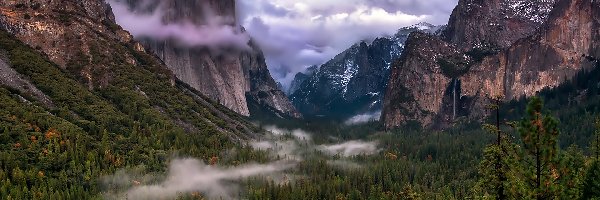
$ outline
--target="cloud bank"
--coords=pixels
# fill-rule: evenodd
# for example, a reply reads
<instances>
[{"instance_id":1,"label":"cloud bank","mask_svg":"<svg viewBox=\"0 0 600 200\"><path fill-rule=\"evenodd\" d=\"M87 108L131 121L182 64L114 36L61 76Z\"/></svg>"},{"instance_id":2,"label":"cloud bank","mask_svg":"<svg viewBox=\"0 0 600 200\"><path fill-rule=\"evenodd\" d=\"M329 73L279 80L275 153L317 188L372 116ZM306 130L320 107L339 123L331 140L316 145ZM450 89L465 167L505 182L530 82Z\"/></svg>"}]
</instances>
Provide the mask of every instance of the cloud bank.
<instances>
[{"instance_id":1,"label":"cloud bank","mask_svg":"<svg viewBox=\"0 0 600 200\"><path fill-rule=\"evenodd\" d=\"M331 145L323 145L319 146L320 150L331 155L349 156L366 155L370 155L378 152L377 146L376 142L351 141L350 141L344 143Z\"/></svg>"},{"instance_id":2,"label":"cloud bank","mask_svg":"<svg viewBox=\"0 0 600 200\"><path fill-rule=\"evenodd\" d=\"M159 183L155 184L142 185L133 187L124 193L114 196L104 196L108 198L136 200L151 200L174 199L184 194L191 195L198 192L210 199L234 199L239 190L239 186L236 182L249 177L267 175L281 172L294 166L294 163L280 161L267 164L252 164L241 166L227 168L207 165L200 161L195 159L174 159L170 164L168 173L165 180ZM122 177L110 177L105 179L113 181L116 180L127 182L136 182L136 180L130 179L128 175L122 173L118 173L113 176L124 176ZM116 184L108 182L104 184Z\"/></svg>"},{"instance_id":3,"label":"cloud bank","mask_svg":"<svg viewBox=\"0 0 600 200\"><path fill-rule=\"evenodd\" d=\"M190 20L184 20L175 22L165 23L165 6L160 2L155 6L143 6L146 5L153 5L150 0L142 0L138 8L134 9L122 2L115 0L108 0L111 6L115 15L117 23L130 32L135 38L148 38L159 41L172 40L183 46L192 47L207 47L213 49L224 49L228 48L243 49L251 49L248 45L250 40L250 36L243 32L239 27L235 25L235 20L231 17L216 15L208 9L204 9L199 11L202 15L203 23L195 23ZM138 10L144 10L144 13Z\"/></svg>"},{"instance_id":4,"label":"cloud bank","mask_svg":"<svg viewBox=\"0 0 600 200\"><path fill-rule=\"evenodd\" d=\"M132 10L128 5L124 4L125 0L109 0L118 23L137 38L149 38L157 40L173 40L182 45L207 47L218 50L225 48L248 49L249 35L241 30L238 25L243 25L264 52L272 76L287 89L296 73L305 71L307 67L324 63L357 42L393 34L400 28L423 22L427 22L437 25L445 24L458 0L289 0L236 0L237 20L232 16L217 16L208 9L199 10L205 23L199 24L190 19L167 24L163 20L166 13L163 0L138 0L144 9Z\"/></svg>"},{"instance_id":5,"label":"cloud bank","mask_svg":"<svg viewBox=\"0 0 600 200\"><path fill-rule=\"evenodd\" d=\"M457 4L457 0L327 0L240 0L237 1L240 21L265 52L272 75L287 88L296 73L303 71L309 66L322 64L360 40L367 40L395 33L399 28L423 22L427 22L438 25L446 24L453 7Z\"/></svg>"},{"instance_id":6,"label":"cloud bank","mask_svg":"<svg viewBox=\"0 0 600 200\"><path fill-rule=\"evenodd\" d=\"M283 136L287 134L289 134L293 136L298 140L301 141L305 140L306 141L311 141L312 138L310 134L300 129L296 129L292 130L292 131L279 128L275 126L266 126L265 129L271 133L276 136Z\"/></svg>"},{"instance_id":7,"label":"cloud bank","mask_svg":"<svg viewBox=\"0 0 600 200\"><path fill-rule=\"evenodd\" d=\"M379 121L379 120L381 116L381 111L377 111L377 112L366 113L357 115L352 117L344 122L344 124L349 125L363 124L369 122L375 121Z\"/></svg>"},{"instance_id":8,"label":"cloud bank","mask_svg":"<svg viewBox=\"0 0 600 200\"><path fill-rule=\"evenodd\" d=\"M272 135L266 135L269 140L257 141L252 142L251 145L254 149L268 151L283 158L300 161L305 157L307 152L313 152L316 150L332 156L350 157L360 155L371 155L380 151L377 147L378 143L375 141L367 142L359 140L353 140L341 143L315 145L311 140L312 136L308 133L300 129L290 130L281 129L274 126L267 126L266 129ZM291 138L286 138L281 136L291 136ZM333 163L340 163L338 162L330 162Z\"/></svg>"},{"instance_id":9,"label":"cloud bank","mask_svg":"<svg viewBox=\"0 0 600 200\"><path fill-rule=\"evenodd\" d=\"M173 159L170 163L167 173L163 175L152 174L140 175L134 171L119 171L113 175L104 177L101 182L109 191L103 192L105 199L123 199L138 200L147 199L151 200L174 199L183 195L201 195L209 199L238 199L242 189L242 183L250 177L294 177L294 170L297 165L310 156L314 156L317 150L331 156L324 158L329 165L342 169L352 170L361 168L360 164L352 162L349 157L360 155L370 155L378 152L377 142L351 141L342 143L317 145L313 144L311 134L300 129L292 130L287 130L272 126L267 126L267 133L262 140L251 141L250 146L257 150L269 152L275 161L263 164L249 164L231 167L226 167L215 165L208 165L197 159L190 158L180 159ZM284 182L290 181L284 178ZM141 169L137 171L145 171Z\"/></svg>"}]
</instances>

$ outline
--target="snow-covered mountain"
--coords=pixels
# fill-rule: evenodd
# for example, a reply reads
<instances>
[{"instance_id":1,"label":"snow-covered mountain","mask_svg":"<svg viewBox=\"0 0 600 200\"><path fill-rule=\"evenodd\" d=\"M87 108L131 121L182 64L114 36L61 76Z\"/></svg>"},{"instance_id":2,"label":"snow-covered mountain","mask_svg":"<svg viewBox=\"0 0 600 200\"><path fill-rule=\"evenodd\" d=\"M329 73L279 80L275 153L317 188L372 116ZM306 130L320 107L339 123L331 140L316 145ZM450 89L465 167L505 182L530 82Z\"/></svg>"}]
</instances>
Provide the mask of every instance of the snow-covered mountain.
<instances>
[{"instance_id":1,"label":"snow-covered mountain","mask_svg":"<svg viewBox=\"0 0 600 200\"><path fill-rule=\"evenodd\" d=\"M314 65L305 70L304 72L300 72L296 74L288 89L287 88L286 93L288 96L291 95L297 91L301 87L302 83L311 77L314 73L318 71L318 66Z\"/></svg>"},{"instance_id":2,"label":"snow-covered mountain","mask_svg":"<svg viewBox=\"0 0 600 200\"><path fill-rule=\"evenodd\" d=\"M444 41L452 43L460 49L467 51L472 48L484 46L501 49L509 46L518 40L529 36L537 30L548 18L556 0L499 0L495 1L485 0L460 0L457 6L450 17L448 26L444 32L442 38Z\"/></svg>"},{"instance_id":3,"label":"snow-covered mountain","mask_svg":"<svg viewBox=\"0 0 600 200\"><path fill-rule=\"evenodd\" d=\"M404 49L404 44L411 32L419 31L431 34L439 34L442 27L424 23L399 29L397 33L391 36L377 38L369 43L365 41L355 44L326 63L322 65L310 75L304 74L298 74L293 82L300 85L291 91L290 98L296 107L306 116L324 116L336 119L345 119L358 114L381 110L383 96L387 85L390 69L394 61L398 59Z\"/></svg>"},{"instance_id":4,"label":"snow-covered mountain","mask_svg":"<svg viewBox=\"0 0 600 200\"><path fill-rule=\"evenodd\" d=\"M501 3L501 8L505 13L505 18L518 18L541 24L546 21L550 12L554 6L555 0L539 0L535 1L527 0L508 0Z\"/></svg>"}]
</instances>

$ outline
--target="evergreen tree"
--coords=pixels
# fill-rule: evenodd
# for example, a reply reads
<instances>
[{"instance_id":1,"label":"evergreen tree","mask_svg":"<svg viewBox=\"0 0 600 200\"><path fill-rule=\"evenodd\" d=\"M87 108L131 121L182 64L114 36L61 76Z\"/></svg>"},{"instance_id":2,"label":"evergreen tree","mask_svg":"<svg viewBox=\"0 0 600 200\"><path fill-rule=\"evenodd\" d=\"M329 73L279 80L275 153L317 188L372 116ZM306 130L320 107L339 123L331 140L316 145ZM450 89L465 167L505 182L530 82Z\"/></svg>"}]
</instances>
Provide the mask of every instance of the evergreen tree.
<instances>
[{"instance_id":1,"label":"evergreen tree","mask_svg":"<svg viewBox=\"0 0 600 200\"><path fill-rule=\"evenodd\" d=\"M585 163L586 158L583 153L581 149L576 146L570 146L567 150L560 153L560 162L558 183L560 186L560 195L559 199L580 199L582 195L582 191L585 171L586 170Z\"/></svg>"},{"instance_id":2,"label":"evergreen tree","mask_svg":"<svg viewBox=\"0 0 600 200\"><path fill-rule=\"evenodd\" d=\"M523 173L526 186L531 188L531 193L526 195L532 198L539 199L555 199L559 190L559 186L556 182L560 176L558 170L558 155L559 151L557 143L557 139L559 134L558 126L558 122L552 117L543 113L543 102L539 97L533 97L527 107L526 114L520 124L518 129L522 138L525 152L522 159L526 163L523 167Z\"/></svg>"},{"instance_id":3,"label":"evergreen tree","mask_svg":"<svg viewBox=\"0 0 600 200\"><path fill-rule=\"evenodd\" d=\"M598 157L600 153L600 117L596 121L596 130L595 134L594 139L591 146L593 151L592 163L588 170L584 181L583 192L583 199L600 199L600 161Z\"/></svg>"},{"instance_id":4,"label":"evergreen tree","mask_svg":"<svg viewBox=\"0 0 600 200\"><path fill-rule=\"evenodd\" d=\"M504 191L499 188L503 188L503 182L498 174L503 173L504 168L497 168L497 158L502 154L502 150L498 146L494 145L490 145L484 149L483 159L479 165L479 173L480 177L476 187L475 188L476 195L484 199L501 199L500 195L504 195Z\"/></svg>"},{"instance_id":5,"label":"evergreen tree","mask_svg":"<svg viewBox=\"0 0 600 200\"><path fill-rule=\"evenodd\" d=\"M522 184L514 172L519 165L517 155L514 153L518 150L516 144L512 143L504 136L502 136L500 145L494 144L490 144L484 149L482 161L480 163L478 168L479 178L474 188L474 195L476 195L477 199L518 199L522 194Z\"/></svg>"},{"instance_id":6,"label":"evergreen tree","mask_svg":"<svg viewBox=\"0 0 600 200\"><path fill-rule=\"evenodd\" d=\"M491 100L496 103L489 106L489 108L495 110L496 120L495 125L488 124L484 124L484 129L491 133L496 135L497 139L495 144L487 146L484 150L483 160L480 162L479 169L480 178L475 188L476 196L477 194L480 198L489 199L508 199L510 188L508 177L510 172L510 164L514 161L514 157L509 154L514 145L510 143L506 137L502 133L501 126L500 111L501 95Z\"/></svg>"},{"instance_id":7,"label":"evergreen tree","mask_svg":"<svg viewBox=\"0 0 600 200\"><path fill-rule=\"evenodd\" d=\"M600 116L598 119L597 117L595 124L596 128L593 140L592 141L591 147L593 154L594 158L596 161L600 160Z\"/></svg>"},{"instance_id":8,"label":"evergreen tree","mask_svg":"<svg viewBox=\"0 0 600 200\"><path fill-rule=\"evenodd\" d=\"M583 193L582 198L585 199L600 199L600 163L596 160L594 160L592 164L588 170L586 176L584 183L583 189Z\"/></svg>"}]
</instances>

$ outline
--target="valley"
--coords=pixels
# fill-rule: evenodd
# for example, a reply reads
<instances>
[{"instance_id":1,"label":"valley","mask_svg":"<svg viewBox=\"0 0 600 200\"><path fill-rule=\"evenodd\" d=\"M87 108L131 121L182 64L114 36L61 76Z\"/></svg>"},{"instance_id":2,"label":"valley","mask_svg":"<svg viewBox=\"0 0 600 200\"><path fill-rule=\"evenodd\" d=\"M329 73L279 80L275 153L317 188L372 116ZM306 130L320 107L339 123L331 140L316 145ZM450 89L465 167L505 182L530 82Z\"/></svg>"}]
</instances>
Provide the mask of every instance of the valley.
<instances>
[{"instance_id":1,"label":"valley","mask_svg":"<svg viewBox=\"0 0 600 200\"><path fill-rule=\"evenodd\" d=\"M360 5L320 4L307 2L222 0L9 0L0 2L0 199L339 199L600 199L600 2L587 0L460 0L452 3L445 18L423 11L419 6L375 1L356 1ZM348 27L360 36L348 36ZM284 20L301 20L292 26ZM273 63L292 66L277 68Z\"/></svg>"}]
</instances>

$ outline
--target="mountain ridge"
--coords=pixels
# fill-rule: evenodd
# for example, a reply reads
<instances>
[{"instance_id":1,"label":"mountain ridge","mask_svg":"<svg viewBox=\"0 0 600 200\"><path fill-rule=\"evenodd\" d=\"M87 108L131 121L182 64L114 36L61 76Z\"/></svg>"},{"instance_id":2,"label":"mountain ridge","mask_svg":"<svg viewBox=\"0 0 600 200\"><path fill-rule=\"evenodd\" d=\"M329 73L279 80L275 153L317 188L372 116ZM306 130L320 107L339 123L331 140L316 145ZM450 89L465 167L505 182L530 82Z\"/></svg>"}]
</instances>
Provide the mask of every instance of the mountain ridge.
<instances>
[{"instance_id":1,"label":"mountain ridge","mask_svg":"<svg viewBox=\"0 0 600 200\"><path fill-rule=\"evenodd\" d=\"M147 53L134 38L116 24L109 5L99 0L88 0L75 2L69 1L45 4L41 1L13 1L0 3L0 23L7 38L11 35L33 48L48 60L37 63L45 69L57 74L55 80L40 81L36 76L47 79L47 74L31 69L31 65L26 63L9 63L16 60L8 60L9 67L22 66L17 71L20 77L26 77L30 80L38 80L32 82L45 95L50 97L51 103L43 103L50 105L54 104L58 109L71 114L62 117L89 121L93 125L81 124L76 120L75 124L95 131L100 127L111 126L123 127L106 130L112 132L129 132L136 122L150 119L165 120L167 129L178 132L198 133L220 135L228 135L234 142L255 136L256 129L241 117L228 111L203 95L196 94L180 83L177 79L159 59ZM5 39L9 49L5 49L14 58L22 58L11 51L29 52L10 39ZM73 91L61 90L67 85L73 85ZM139 129L150 129L149 124L141 124ZM73 95L68 92L78 93L81 97L70 99ZM113 113L114 117L105 116L102 112ZM22 56L39 57L25 52ZM98 104L98 111L91 108L93 104ZM121 121L109 121L119 117ZM11 88L16 88L8 84L3 84ZM55 96L59 93L65 97ZM57 65L43 64L47 62ZM54 81L64 81L58 84ZM45 108L52 110L51 106ZM37 90L33 89L35 95Z\"/></svg>"},{"instance_id":2,"label":"mountain ridge","mask_svg":"<svg viewBox=\"0 0 600 200\"><path fill-rule=\"evenodd\" d=\"M412 26L401 28L394 34L377 38L368 43L364 41L357 43L322 65L303 81L297 80L292 81L299 87L289 96L295 106L306 116L325 116L345 120L359 114L376 112L382 109L381 103L386 86L392 62L400 56L409 33L415 31L421 31L436 35L444 26L436 26L426 23L420 23ZM303 75L297 74L299 79Z\"/></svg>"},{"instance_id":3,"label":"mountain ridge","mask_svg":"<svg viewBox=\"0 0 600 200\"><path fill-rule=\"evenodd\" d=\"M533 29L529 28L515 31L521 33L509 37L484 36L494 38L489 42L481 43L477 42L478 38L469 36L488 29L489 20L496 20L495 16L483 16L452 14L449 28L444 32L443 37L423 37L415 35L412 39L414 43L426 44L406 50L415 52L399 60L394 67L387 92L382 118L387 128L397 127L410 121L416 121L425 126L438 126L443 127L453 123L457 118L466 117L473 120L477 120L488 114L485 108L491 98L501 96L506 102L524 95L532 96L545 87L553 87L569 79L579 71L593 65L584 56L598 57L598 47L599 43L597 30L600 23L598 2L575 0L561 0L556 2L545 23L539 23L539 28ZM460 24L454 27L464 27L467 20L474 17L479 19L465 26L482 28L460 29L472 32L448 33L456 30L451 24ZM502 7L502 2L511 2L507 0L499 2L478 2L496 9ZM461 1L453 13L463 13L468 1ZM473 40L452 39L448 44L448 35L462 35ZM409 94L407 101L396 101ZM444 47L446 51L440 51L431 47ZM507 47L502 47L506 41L512 42ZM461 87L453 87L453 82L458 82ZM457 116L453 115L456 110L460 111ZM548 4L552 1L539 0ZM502 19L513 22L511 18ZM488 31L492 36L497 33ZM477 5L476 8L486 7ZM459 94L457 98L451 96ZM493 15L494 11L487 14ZM526 2L538 2L532 0Z\"/></svg>"}]
</instances>

